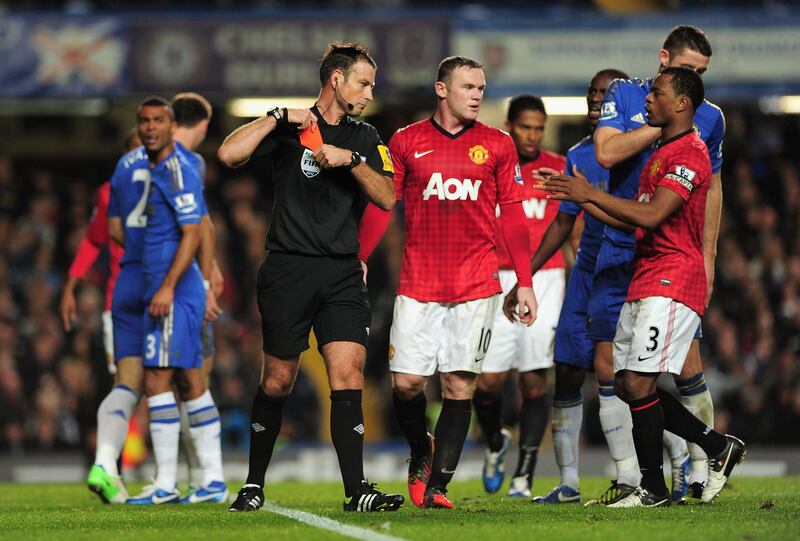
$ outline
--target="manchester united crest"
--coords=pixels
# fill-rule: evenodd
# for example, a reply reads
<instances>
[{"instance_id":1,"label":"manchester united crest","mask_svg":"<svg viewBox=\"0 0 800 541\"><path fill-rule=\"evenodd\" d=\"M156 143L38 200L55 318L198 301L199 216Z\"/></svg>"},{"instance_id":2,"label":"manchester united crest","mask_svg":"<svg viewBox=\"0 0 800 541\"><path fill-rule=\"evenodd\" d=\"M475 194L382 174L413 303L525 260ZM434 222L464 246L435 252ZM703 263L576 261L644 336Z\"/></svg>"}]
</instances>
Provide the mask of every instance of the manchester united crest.
<instances>
[{"instance_id":1,"label":"manchester united crest","mask_svg":"<svg viewBox=\"0 0 800 541\"><path fill-rule=\"evenodd\" d=\"M661 161L660 159L656 159L652 164L650 168L650 175L653 176L658 174L661 166Z\"/></svg>"},{"instance_id":2,"label":"manchester united crest","mask_svg":"<svg viewBox=\"0 0 800 541\"><path fill-rule=\"evenodd\" d=\"M469 149L469 157L472 162L478 165L482 165L488 160L489 156L488 150L484 146L480 145L476 145Z\"/></svg>"}]
</instances>

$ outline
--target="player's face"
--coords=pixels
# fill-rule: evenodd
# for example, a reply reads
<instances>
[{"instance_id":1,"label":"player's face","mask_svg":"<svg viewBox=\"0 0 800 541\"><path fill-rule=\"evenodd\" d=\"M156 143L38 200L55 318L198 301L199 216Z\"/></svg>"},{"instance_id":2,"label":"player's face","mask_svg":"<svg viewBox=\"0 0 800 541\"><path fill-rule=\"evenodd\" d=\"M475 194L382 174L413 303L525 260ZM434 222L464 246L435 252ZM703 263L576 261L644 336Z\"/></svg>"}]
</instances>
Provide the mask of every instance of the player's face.
<instances>
[{"instance_id":1,"label":"player's face","mask_svg":"<svg viewBox=\"0 0 800 541\"><path fill-rule=\"evenodd\" d=\"M544 135L547 116L540 111L524 110L518 115L514 121L507 124L509 132L516 146L517 151L520 157L530 159L535 158L540 148Z\"/></svg>"},{"instance_id":2,"label":"player's face","mask_svg":"<svg viewBox=\"0 0 800 541\"><path fill-rule=\"evenodd\" d=\"M171 143L171 130L173 122L170 112L165 106L142 106L137 113L137 131L142 143L149 153L158 152Z\"/></svg>"},{"instance_id":3,"label":"player's face","mask_svg":"<svg viewBox=\"0 0 800 541\"><path fill-rule=\"evenodd\" d=\"M613 78L608 75L596 75L592 80L587 91L588 120L591 127L594 128L599 122L601 108L604 95Z\"/></svg>"},{"instance_id":4,"label":"player's face","mask_svg":"<svg viewBox=\"0 0 800 541\"><path fill-rule=\"evenodd\" d=\"M355 63L351 68L347 77L342 80L338 87L339 95L346 102L341 104L349 116L360 116L373 99L373 89L375 85L376 70L367 62L361 61ZM347 102L353 105L353 109L348 109Z\"/></svg>"},{"instance_id":5,"label":"player's face","mask_svg":"<svg viewBox=\"0 0 800 541\"><path fill-rule=\"evenodd\" d=\"M684 48L682 51L670 57L666 50L661 50L660 58L662 67L681 67L690 69L702 76L707 70L711 58L689 48Z\"/></svg>"},{"instance_id":6,"label":"player's face","mask_svg":"<svg viewBox=\"0 0 800 541\"><path fill-rule=\"evenodd\" d=\"M646 104L645 108L647 113L648 125L655 127L664 127L670 124L672 119L672 113L678 105L678 99L670 83L672 75L660 75L655 78L650 92L646 97Z\"/></svg>"},{"instance_id":7,"label":"player's face","mask_svg":"<svg viewBox=\"0 0 800 541\"><path fill-rule=\"evenodd\" d=\"M450 82L445 89L445 102L451 114L460 121L464 122L475 120L479 113L486 85L483 69L471 68L463 66L452 71Z\"/></svg>"}]
</instances>

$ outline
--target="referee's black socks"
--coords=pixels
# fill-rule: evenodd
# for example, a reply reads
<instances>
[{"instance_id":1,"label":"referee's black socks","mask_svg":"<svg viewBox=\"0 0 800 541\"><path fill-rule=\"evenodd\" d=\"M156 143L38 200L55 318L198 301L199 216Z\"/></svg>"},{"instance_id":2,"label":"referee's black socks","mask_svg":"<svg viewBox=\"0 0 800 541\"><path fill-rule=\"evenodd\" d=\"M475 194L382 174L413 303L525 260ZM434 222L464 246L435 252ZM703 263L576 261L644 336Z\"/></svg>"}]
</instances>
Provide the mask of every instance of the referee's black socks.
<instances>
[{"instance_id":1,"label":"referee's black socks","mask_svg":"<svg viewBox=\"0 0 800 541\"><path fill-rule=\"evenodd\" d=\"M337 454L343 481L346 497L349 498L357 494L361 487L364 479L363 466L363 439L364 431L362 405L362 390L340 390L331 392L331 407L330 426L332 441Z\"/></svg>"},{"instance_id":2,"label":"referee's black socks","mask_svg":"<svg viewBox=\"0 0 800 541\"><path fill-rule=\"evenodd\" d=\"M270 397L264 393L263 388L259 385L251 410L249 469L246 484L252 484L264 487L266 469L270 461L281 426L282 412L286 397Z\"/></svg>"},{"instance_id":3,"label":"referee's black socks","mask_svg":"<svg viewBox=\"0 0 800 541\"><path fill-rule=\"evenodd\" d=\"M457 400L445 398L442 403L442 407L435 431L435 448L432 466L432 471L428 487L434 487L445 488L452 478L458 464L462 450L468 432L471 417L472 403L471 399Z\"/></svg>"}]
</instances>

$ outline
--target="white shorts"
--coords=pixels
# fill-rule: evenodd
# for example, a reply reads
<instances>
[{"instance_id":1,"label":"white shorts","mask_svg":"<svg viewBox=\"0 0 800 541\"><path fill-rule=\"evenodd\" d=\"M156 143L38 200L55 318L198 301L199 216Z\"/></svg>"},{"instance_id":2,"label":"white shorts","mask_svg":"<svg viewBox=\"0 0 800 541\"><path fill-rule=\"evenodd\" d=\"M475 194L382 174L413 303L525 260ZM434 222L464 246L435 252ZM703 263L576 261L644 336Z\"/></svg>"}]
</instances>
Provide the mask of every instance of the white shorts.
<instances>
[{"instance_id":1,"label":"white shorts","mask_svg":"<svg viewBox=\"0 0 800 541\"><path fill-rule=\"evenodd\" d=\"M499 295L457 303L422 302L399 294L395 299L393 322L390 333L389 366L391 371L426 376L432 376L437 369L441 372L467 371L479 374L492 337L492 324L499 299Z\"/></svg>"},{"instance_id":2,"label":"white shorts","mask_svg":"<svg viewBox=\"0 0 800 541\"><path fill-rule=\"evenodd\" d=\"M674 374L680 374L693 338L700 322L700 316L684 304L667 297L655 296L633 301L628 301L623 304L613 343L614 371L627 370L649 373L670 372Z\"/></svg>"},{"instance_id":3,"label":"white shorts","mask_svg":"<svg viewBox=\"0 0 800 541\"><path fill-rule=\"evenodd\" d=\"M533 284L538 306L536 320L530 328L519 322L512 323L503 315L501 298L495 314L491 343L483 365L483 372L498 373L505 372L515 368L522 372L553 367L555 332L564 298L565 286L565 272L563 268L541 270L534 275ZM517 282L516 273L512 270L501 270L499 275L504 297Z\"/></svg>"},{"instance_id":4,"label":"white shorts","mask_svg":"<svg viewBox=\"0 0 800 541\"><path fill-rule=\"evenodd\" d=\"M113 329L112 315L110 310L107 310L102 313L102 321L103 341L109 373L114 374L116 373L116 366L114 360L114 352Z\"/></svg>"}]
</instances>

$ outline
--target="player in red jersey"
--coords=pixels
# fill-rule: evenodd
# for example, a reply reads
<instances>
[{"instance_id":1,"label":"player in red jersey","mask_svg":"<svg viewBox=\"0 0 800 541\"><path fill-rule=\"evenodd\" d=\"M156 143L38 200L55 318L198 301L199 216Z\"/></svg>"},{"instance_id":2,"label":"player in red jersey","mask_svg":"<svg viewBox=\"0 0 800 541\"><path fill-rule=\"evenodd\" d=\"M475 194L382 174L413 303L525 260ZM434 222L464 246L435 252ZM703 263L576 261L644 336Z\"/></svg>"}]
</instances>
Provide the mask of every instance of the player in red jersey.
<instances>
[{"instance_id":1,"label":"player in red jersey","mask_svg":"<svg viewBox=\"0 0 800 541\"><path fill-rule=\"evenodd\" d=\"M592 188L584 179L556 176L545 181L544 189L555 192L554 198L574 200L589 212L600 210L604 222L615 227L636 228L636 253L633 265L633 275L614 338L615 391L630 407L633 425L633 436L642 476L641 484L633 493L608 507L652 507L669 505L671 501L663 476L661 443L665 429L700 446L709 458L708 481L703 490L702 501L708 503L722 490L734 466L744 458L745 444L737 438L718 433L697 418L670 393L655 387L660 373L680 374L695 331L705 310L708 288L703 252L703 241L706 201L712 175L707 147L694 131L692 120L704 97L702 79L695 71L685 68L665 68L656 79L646 99L648 125L662 128L660 143L642 170L637 201L624 200Z\"/></svg>"},{"instance_id":2,"label":"player in red jersey","mask_svg":"<svg viewBox=\"0 0 800 541\"><path fill-rule=\"evenodd\" d=\"M534 276L534 289L538 305L536 322L530 327L511 322L503 315L501 302L495 314L491 343L478 379L473 401L478 421L487 441L482 477L485 490L493 494L501 488L505 474L505 459L511 443L511 433L501 428L502 388L512 368L519 370L519 384L522 400L519 416L520 431L518 464L508 492L511 497L529 497L538 451L549 417L549 406L546 394L547 370L553 366L553 350L556 328L564 296L565 282L565 264L563 254L559 249ZM524 186L528 193L523 205L529 224L531 254L535 253L545 232L558 213L559 202L547 200L547 193L533 187L533 171L543 167L563 172L566 162L565 156L541 149L547 117L544 104L540 98L532 95L521 95L512 99L508 109L506 127L515 143L523 178L530 182ZM498 240L497 247L501 285L505 295L517 284L512 262L504 242ZM501 220L496 220L496 238L503 238Z\"/></svg>"},{"instance_id":3,"label":"player in red jersey","mask_svg":"<svg viewBox=\"0 0 800 541\"><path fill-rule=\"evenodd\" d=\"M520 286L518 316L528 326L535 320L536 302L532 287L528 230L522 202L527 199L512 139L505 133L476 121L486 84L482 64L464 57L448 57L439 64L435 88L439 106L431 118L397 130L390 142L398 200L405 203L405 245L388 354L393 380L395 409L400 427L411 448L408 491L415 506L451 508L453 503L446 497L446 488L456 468L470 423L472 394L490 341L500 286L495 237L496 207L500 206L504 237ZM435 450L427 433L424 389L427 379L439 368L444 403L435 431Z\"/></svg>"},{"instance_id":4,"label":"player in red jersey","mask_svg":"<svg viewBox=\"0 0 800 541\"><path fill-rule=\"evenodd\" d=\"M111 318L111 305L114 286L120 269L120 260L124 252L123 248L113 242L109 242L107 219L110 189L110 182L105 182L98 188L96 202L89 224L68 271L68 278L61 295L59 310L65 330L70 331L77 318L77 305L75 295L75 289L80 281L84 278L98 257L103 247L109 247L109 277L106 285L105 306L102 316L103 330L103 339L108 369L111 374L116 374L113 351L113 336ZM134 128L127 136L124 147L124 152L128 152L142 144Z\"/></svg>"}]
</instances>

